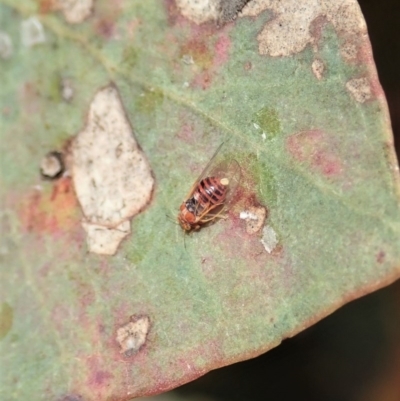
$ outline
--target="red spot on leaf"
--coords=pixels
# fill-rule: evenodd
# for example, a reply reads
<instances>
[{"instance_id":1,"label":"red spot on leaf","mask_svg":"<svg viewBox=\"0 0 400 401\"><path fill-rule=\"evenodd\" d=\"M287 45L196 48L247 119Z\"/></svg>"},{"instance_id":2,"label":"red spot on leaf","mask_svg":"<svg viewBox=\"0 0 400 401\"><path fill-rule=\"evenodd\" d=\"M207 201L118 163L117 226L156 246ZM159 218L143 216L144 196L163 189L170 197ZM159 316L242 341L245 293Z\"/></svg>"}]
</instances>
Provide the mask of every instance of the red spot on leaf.
<instances>
[{"instance_id":1,"label":"red spot on leaf","mask_svg":"<svg viewBox=\"0 0 400 401\"><path fill-rule=\"evenodd\" d=\"M231 46L231 41L227 33L228 32L222 32L222 33L217 39L214 49L214 65L216 66L220 66L224 64L228 61L229 57L229 53Z\"/></svg>"},{"instance_id":2,"label":"red spot on leaf","mask_svg":"<svg viewBox=\"0 0 400 401\"><path fill-rule=\"evenodd\" d=\"M182 23L186 23L186 20L182 15L176 4L175 0L166 0L164 1L167 17L168 15L168 23L172 26Z\"/></svg>"},{"instance_id":3,"label":"red spot on leaf","mask_svg":"<svg viewBox=\"0 0 400 401\"><path fill-rule=\"evenodd\" d=\"M19 89L19 99L21 107L24 113L31 114L38 114L40 111L40 98L39 93L37 89L33 83L29 82L25 82Z\"/></svg>"},{"instance_id":4,"label":"red spot on leaf","mask_svg":"<svg viewBox=\"0 0 400 401\"><path fill-rule=\"evenodd\" d=\"M99 399L104 399L103 397L106 392L106 388L110 385L114 375L108 371L104 370L105 363L100 357L96 356L92 356L87 359L87 364L89 371L88 379L87 384L91 389L94 392L101 398Z\"/></svg>"},{"instance_id":5,"label":"red spot on leaf","mask_svg":"<svg viewBox=\"0 0 400 401\"><path fill-rule=\"evenodd\" d=\"M93 385L98 386L108 385L109 380L114 376L110 373L106 371L98 370L100 371L93 372L92 376L89 379L89 385Z\"/></svg>"},{"instance_id":6,"label":"red spot on leaf","mask_svg":"<svg viewBox=\"0 0 400 401\"><path fill-rule=\"evenodd\" d=\"M170 23L176 28L175 35L171 40L178 43L179 48L178 59L187 59L186 64L183 62L180 68L190 69L193 74L190 80L192 86L203 90L209 88L215 76L219 70L229 59L229 53L231 46L231 41L229 33L233 26L228 24L219 29L215 23L206 23L198 25L182 17L178 11L178 15L175 6L167 2L167 9L171 18ZM185 30L185 36L181 33Z\"/></svg>"},{"instance_id":7,"label":"red spot on leaf","mask_svg":"<svg viewBox=\"0 0 400 401\"><path fill-rule=\"evenodd\" d=\"M193 126L190 124L188 124L184 123L177 135L178 138L186 142L191 143L196 140L196 135Z\"/></svg>"},{"instance_id":8,"label":"red spot on leaf","mask_svg":"<svg viewBox=\"0 0 400 401\"><path fill-rule=\"evenodd\" d=\"M39 12L39 13L44 14L51 12L57 9L57 4L56 0L39 0L38 8Z\"/></svg>"},{"instance_id":9,"label":"red spot on leaf","mask_svg":"<svg viewBox=\"0 0 400 401\"><path fill-rule=\"evenodd\" d=\"M385 261L385 257L386 255L384 251L380 251L376 256L376 261L381 264L382 263Z\"/></svg>"},{"instance_id":10,"label":"red spot on leaf","mask_svg":"<svg viewBox=\"0 0 400 401\"><path fill-rule=\"evenodd\" d=\"M335 143L335 139L322 131L318 130L311 130L298 133L292 135L287 138L287 148L290 154L299 162L306 165L328 177L336 176L342 173L343 169L342 163L339 157L336 144Z\"/></svg>"},{"instance_id":11,"label":"red spot on leaf","mask_svg":"<svg viewBox=\"0 0 400 401\"><path fill-rule=\"evenodd\" d=\"M246 71L250 71L252 68L252 63L249 61L248 61L244 64L244 68Z\"/></svg>"},{"instance_id":12,"label":"red spot on leaf","mask_svg":"<svg viewBox=\"0 0 400 401\"><path fill-rule=\"evenodd\" d=\"M67 231L78 225L79 221L78 203L73 188L71 178L65 177L55 182L51 192L50 193L35 189L27 198L23 200L20 209L20 216L22 224L26 231L40 233L44 232L53 234L62 231Z\"/></svg>"},{"instance_id":13,"label":"red spot on leaf","mask_svg":"<svg viewBox=\"0 0 400 401\"><path fill-rule=\"evenodd\" d=\"M309 29L311 35L314 39L314 44L318 46L319 46L320 43L322 39L322 34L325 27L328 22L325 16L321 15L320 15L314 19L311 23Z\"/></svg>"},{"instance_id":14,"label":"red spot on leaf","mask_svg":"<svg viewBox=\"0 0 400 401\"><path fill-rule=\"evenodd\" d=\"M113 37L115 33L115 26L114 21L113 21L109 19L102 19L97 22L96 27L96 31L101 37L109 39Z\"/></svg>"},{"instance_id":15,"label":"red spot on leaf","mask_svg":"<svg viewBox=\"0 0 400 401\"><path fill-rule=\"evenodd\" d=\"M385 103L386 101L385 95L377 74L371 44L368 40L363 40L362 45L358 47L357 58L357 63L362 65L366 65L369 71L368 77L368 81L370 85L372 98L380 97L385 99Z\"/></svg>"},{"instance_id":16,"label":"red spot on leaf","mask_svg":"<svg viewBox=\"0 0 400 401\"><path fill-rule=\"evenodd\" d=\"M82 397L79 395L72 394L68 394L59 399L59 401L84 401Z\"/></svg>"},{"instance_id":17,"label":"red spot on leaf","mask_svg":"<svg viewBox=\"0 0 400 401\"><path fill-rule=\"evenodd\" d=\"M210 73L209 74L208 70L197 75L192 82L192 85L193 87L205 90L209 88L212 80Z\"/></svg>"},{"instance_id":18,"label":"red spot on leaf","mask_svg":"<svg viewBox=\"0 0 400 401\"><path fill-rule=\"evenodd\" d=\"M194 63L198 66L203 69L207 69L212 65L212 61L213 57L210 51L206 42L207 38L204 38L195 36L191 38L185 43L181 47L180 54L181 58L184 56L191 56Z\"/></svg>"},{"instance_id":19,"label":"red spot on leaf","mask_svg":"<svg viewBox=\"0 0 400 401\"><path fill-rule=\"evenodd\" d=\"M102 2L97 3L94 10L95 12L93 20L93 26L96 33L101 36L105 39L112 39L116 37L118 33L118 27L116 23L120 18L120 16L123 10L123 3L119 0L115 0L111 2Z\"/></svg>"}]
</instances>

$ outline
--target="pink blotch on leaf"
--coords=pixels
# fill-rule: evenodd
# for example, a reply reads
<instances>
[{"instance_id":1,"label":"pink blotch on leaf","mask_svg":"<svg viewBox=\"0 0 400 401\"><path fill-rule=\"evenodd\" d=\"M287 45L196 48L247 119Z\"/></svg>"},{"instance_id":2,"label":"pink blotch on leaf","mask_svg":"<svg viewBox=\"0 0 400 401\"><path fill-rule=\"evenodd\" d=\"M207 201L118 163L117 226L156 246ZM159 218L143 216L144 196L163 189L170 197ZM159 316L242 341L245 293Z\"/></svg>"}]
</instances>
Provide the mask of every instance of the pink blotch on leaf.
<instances>
[{"instance_id":1,"label":"pink blotch on leaf","mask_svg":"<svg viewBox=\"0 0 400 401\"><path fill-rule=\"evenodd\" d=\"M104 370L105 363L100 357L96 356L92 356L87 359L87 365L89 369L89 372L87 384L93 391L99 395L103 393L105 387L107 387L112 383L110 383L114 376L114 375L109 372Z\"/></svg>"},{"instance_id":2,"label":"pink blotch on leaf","mask_svg":"<svg viewBox=\"0 0 400 401\"><path fill-rule=\"evenodd\" d=\"M193 126L190 124L183 124L183 125L177 135L179 139L180 139L186 142L191 143L196 139L195 136L194 129L193 131Z\"/></svg>"},{"instance_id":3,"label":"pink blotch on leaf","mask_svg":"<svg viewBox=\"0 0 400 401\"><path fill-rule=\"evenodd\" d=\"M376 261L381 264L382 263L385 261L385 256L386 256L384 251L380 251L376 256Z\"/></svg>"},{"instance_id":4,"label":"pink blotch on leaf","mask_svg":"<svg viewBox=\"0 0 400 401\"><path fill-rule=\"evenodd\" d=\"M287 138L287 148L290 154L299 162L309 165L312 169L317 171L325 176L330 177L336 176L341 174L343 170L343 166L338 154L335 144L335 139L324 132L320 130L311 130L293 134Z\"/></svg>"},{"instance_id":5,"label":"pink blotch on leaf","mask_svg":"<svg viewBox=\"0 0 400 401\"><path fill-rule=\"evenodd\" d=\"M97 22L96 27L96 32L101 36L107 39L112 39L115 34L115 29L114 22L110 20L106 19L102 19Z\"/></svg>"},{"instance_id":6,"label":"pink blotch on leaf","mask_svg":"<svg viewBox=\"0 0 400 401\"><path fill-rule=\"evenodd\" d=\"M214 48L214 65L217 66L221 66L227 62L229 58L229 53L231 46L231 41L227 33L223 32L219 37L216 42Z\"/></svg>"},{"instance_id":7,"label":"pink blotch on leaf","mask_svg":"<svg viewBox=\"0 0 400 401\"><path fill-rule=\"evenodd\" d=\"M55 182L51 192L50 193L36 189L24 199L22 201L19 214L25 230L31 232L56 234L60 232L67 232L79 225L79 213L78 202L75 195L71 179L67 176Z\"/></svg>"}]
</instances>

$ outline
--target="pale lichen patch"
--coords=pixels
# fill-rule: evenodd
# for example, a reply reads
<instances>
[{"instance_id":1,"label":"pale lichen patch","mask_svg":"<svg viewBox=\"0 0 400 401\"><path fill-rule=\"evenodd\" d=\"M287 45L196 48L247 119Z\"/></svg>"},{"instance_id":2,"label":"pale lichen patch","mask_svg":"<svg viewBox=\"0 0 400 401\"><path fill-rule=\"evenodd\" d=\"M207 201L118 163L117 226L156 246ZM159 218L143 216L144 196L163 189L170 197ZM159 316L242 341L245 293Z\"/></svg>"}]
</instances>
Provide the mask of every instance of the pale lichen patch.
<instances>
[{"instance_id":1,"label":"pale lichen patch","mask_svg":"<svg viewBox=\"0 0 400 401\"><path fill-rule=\"evenodd\" d=\"M372 93L371 92L371 88L369 82L367 78L363 77L364 78L355 78L350 80L346 83L346 87L347 89L357 102L363 103L371 98Z\"/></svg>"},{"instance_id":2,"label":"pale lichen patch","mask_svg":"<svg viewBox=\"0 0 400 401\"><path fill-rule=\"evenodd\" d=\"M113 228L110 228L103 226L90 223L82 222L82 226L86 233L86 239L89 251L93 253L107 255L111 255L115 254L120 243L131 231L131 225L129 220L127 220Z\"/></svg>"},{"instance_id":3,"label":"pale lichen patch","mask_svg":"<svg viewBox=\"0 0 400 401\"><path fill-rule=\"evenodd\" d=\"M21 36L22 44L27 47L31 47L35 45L43 43L47 40L46 39L43 26L37 17L31 17L21 22Z\"/></svg>"},{"instance_id":4,"label":"pale lichen patch","mask_svg":"<svg viewBox=\"0 0 400 401\"><path fill-rule=\"evenodd\" d=\"M284 2L273 0L255 1L253 0L246 5L239 16L255 16L267 9L272 11L276 17L268 22L258 36L259 48L260 54L274 56L272 57L285 56L302 51L308 43L313 43L313 38L308 27L317 16L320 11L318 4L318 0L310 0L306 2L299 2L296 0L287 0Z\"/></svg>"},{"instance_id":5,"label":"pale lichen patch","mask_svg":"<svg viewBox=\"0 0 400 401\"><path fill-rule=\"evenodd\" d=\"M265 249L268 253L271 253L276 247L278 243L277 235L274 229L270 226L266 225L263 229L263 235L260 241L263 245Z\"/></svg>"},{"instance_id":6,"label":"pale lichen patch","mask_svg":"<svg viewBox=\"0 0 400 401\"><path fill-rule=\"evenodd\" d=\"M250 0L220 0L220 21L222 22L226 22L234 20L237 16L238 14L249 1Z\"/></svg>"},{"instance_id":7,"label":"pale lichen patch","mask_svg":"<svg viewBox=\"0 0 400 401\"><path fill-rule=\"evenodd\" d=\"M116 340L120 347L120 352L126 356L130 356L139 351L141 347L145 344L150 327L150 320L148 316L132 316L130 322L118 328L117 333Z\"/></svg>"},{"instance_id":8,"label":"pale lichen patch","mask_svg":"<svg viewBox=\"0 0 400 401\"><path fill-rule=\"evenodd\" d=\"M242 211L239 216L241 220L245 220L246 224L246 232L251 235L255 234L260 231L264 224L267 214L266 208L262 206L251 206L246 210Z\"/></svg>"},{"instance_id":9,"label":"pale lichen patch","mask_svg":"<svg viewBox=\"0 0 400 401\"><path fill-rule=\"evenodd\" d=\"M176 0L176 3L182 14L187 18L197 24L200 24L209 21L216 21L219 17L219 0L195 0L197 1L189 0Z\"/></svg>"},{"instance_id":10,"label":"pale lichen patch","mask_svg":"<svg viewBox=\"0 0 400 401\"><path fill-rule=\"evenodd\" d=\"M321 80L323 76L325 70L325 66L321 59L315 59L312 64L312 71L315 76L318 80Z\"/></svg>"},{"instance_id":11,"label":"pale lichen patch","mask_svg":"<svg viewBox=\"0 0 400 401\"><path fill-rule=\"evenodd\" d=\"M310 25L318 18L323 17L332 24L337 32L350 40L354 40L361 35L366 34L366 25L359 7L355 0L344 0L339 2L328 0L306 0L302 1L292 0L251 0L243 9L239 15L242 17L254 17L266 10L270 10L275 17L268 21L258 36L259 48L260 54L269 55L274 57L281 56L289 56L303 50L308 44L315 45L318 38L314 37Z\"/></svg>"},{"instance_id":12,"label":"pale lichen patch","mask_svg":"<svg viewBox=\"0 0 400 401\"><path fill-rule=\"evenodd\" d=\"M129 219L141 212L150 201L154 185L154 180L150 166L145 155L139 146L134 136L116 88L111 85L98 91L91 104L85 128L77 135L71 146L71 172L77 196L85 217L84 226L85 230L88 234L89 249L94 252L111 254L115 252L120 241L130 232ZM107 241L111 242L104 246Z\"/></svg>"},{"instance_id":13,"label":"pale lichen patch","mask_svg":"<svg viewBox=\"0 0 400 401\"><path fill-rule=\"evenodd\" d=\"M245 5L250 0L176 0L177 5L183 15L190 20L198 24L211 21L217 21L223 23L234 20Z\"/></svg>"},{"instance_id":14,"label":"pale lichen patch","mask_svg":"<svg viewBox=\"0 0 400 401\"><path fill-rule=\"evenodd\" d=\"M92 14L93 10L93 6L94 0L56 0L56 8L62 11L67 22L71 24L77 24L82 22L86 19Z\"/></svg>"},{"instance_id":15,"label":"pale lichen patch","mask_svg":"<svg viewBox=\"0 0 400 401\"><path fill-rule=\"evenodd\" d=\"M348 62L355 60L357 58L358 50L357 52L357 47L353 42L349 41L348 41L342 45L341 48L341 54L344 60L346 60Z\"/></svg>"},{"instance_id":16,"label":"pale lichen patch","mask_svg":"<svg viewBox=\"0 0 400 401\"><path fill-rule=\"evenodd\" d=\"M251 1L247 3L239 15L239 16L244 17L244 16L251 17L255 17L262 13L268 6L270 2L269 0L268 1L264 0L251 0Z\"/></svg>"},{"instance_id":17,"label":"pale lichen patch","mask_svg":"<svg viewBox=\"0 0 400 401\"><path fill-rule=\"evenodd\" d=\"M12 56L13 50L13 46L11 38L7 33L0 31L0 57L5 60L8 59Z\"/></svg>"}]
</instances>

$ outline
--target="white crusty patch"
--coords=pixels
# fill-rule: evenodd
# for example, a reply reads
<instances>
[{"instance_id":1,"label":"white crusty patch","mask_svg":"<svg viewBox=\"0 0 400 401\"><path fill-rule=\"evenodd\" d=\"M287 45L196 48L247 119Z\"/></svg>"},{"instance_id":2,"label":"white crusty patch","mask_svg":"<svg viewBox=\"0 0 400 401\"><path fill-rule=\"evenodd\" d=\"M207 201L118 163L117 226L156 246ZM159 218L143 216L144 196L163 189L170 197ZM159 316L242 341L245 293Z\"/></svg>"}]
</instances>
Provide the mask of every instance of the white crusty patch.
<instances>
[{"instance_id":1,"label":"white crusty patch","mask_svg":"<svg viewBox=\"0 0 400 401\"><path fill-rule=\"evenodd\" d=\"M0 57L3 59L8 59L12 56L13 50L13 46L11 38L7 33L0 31Z\"/></svg>"},{"instance_id":2,"label":"white crusty patch","mask_svg":"<svg viewBox=\"0 0 400 401\"><path fill-rule=\"evenodd\" d=\"M319 59L315 59L312 64L312 69L313 73L318 80L321 80L323 76L325 68L325 66L323 62Z\"/></svg>"},{"instance_id":3,"label":"white crusty patch","mask_svg":"<svg viewBox=\"0 0 400 401\"><path fill-rule=\"evenodd\" d=\"M69 102L73 99L74 95L74 87L72 83L72 80L68 78L62 78L60 84L61 90L61 94L64 101Z\"/></svg>"},{"instance_id":4,"label":"white crusty patch","mask_svg":"<svg viewBox=\"0 0 400 401\"><path fill-rule=\"evenodd\" d=\"M47 40L44 31L43 26L37 17L31 17L21 22L21 36L22 44L27 47L31 47L35 45L43 43Z\"/></svg>"},{"instance_id":5,"label":"white crusty patch","mask_svg":"<svg viewBox=\"0 0 400 401\"><path fill-rule=\"evenodd\" d=\"M77 24L82 22L86 19L92 14L93 10L93 6L94 0L56 0L56 9L60 9L62 11L67 22L71 24Z\"/></svg>"},{"instance_id":6,"label":"white crusty patch","mask_svg":"<svg viewBox=\"0 0 400 401\"><path fill-rule=\"evenodd\" d=\"M350 62L356 59L358 53L357 46L350 40L341 45L341 50L340 48L341 54L342 56L345 61Z\"/></svg>"},{"instance_id":7,"label":"white crusty patch","mask_svg":"<svg viewBox=\"0 0 400 401\"><path fill-rule=\"evenodd\" d=\"M86 233L86 239L88 246L89 250L93 253L99 254L112 255L117 251L118 246L123 239L131 233L131 228L130 221L126 220L115 227L114 228L110 228L103 226L90 223L82 222L82 226Z\"/></svg>"},{"instance_id":8,"label":"white crusty patch","mask_svg":"<svg viewBox=\"0 0 400 401\"><path fill-rule=\"evenodd\" d=\"M125 325L120 327L117 331L117 335L116 339L121 349L120 352L126 354L124 355L129 356L138 351L145 344L146 340L150 327L150 320L148 316L140 316L138 317L132 317L130 322Z\"/></svg>"},{"instance_id":9,"label":"white crusty patch","mask_svg":"<svg viewBox=\"0 0 400 401\"><path fill-rule=\"evenodd\" d=\"M343 0L339 1L325 0L287 0L283 1L279 0L251 0L243 9L239 16L244 17L255 17L265 10L271 10L273 17L266 24L258 36L259 48L260 54L269 55L274 57L283 56L288 56L302 51L308 44L315 45L317 38L313 37L310 27L310 24L318 17L323 17L332 23L336 31L349 38L355 38L367 33L367 28L358 4L355 0Z\"/></svg>"},{"instance_id":10,"label":"white crusty patch","mask_svg":"<svg viewBox=\"0 0 400 401\"><path fill-rule=\"evenodd\" d=\"M363 103L371 98L371 88L367 78L363 77L365 78L357 78L349 80L346 84L346 87L348 91L349 91L356 101Z\"/></svg>"},{"instance_id":11,"label":"white crusty patch","mask_svg":"<svg viewBox=\"0 0 400 401\"><path fill-rule=\"evenodd\" d=\"M264 224L266 219L267 212L265 207L261 206L251 206L246 210L242 211L239 216L241 220L242 219L246 221L246 232L251 235L256 233L260 231Z\"/></svg>"},{"instance_id":12,"label":"white crusty patch","mask_svg":"<svg viewBox=\"0 0 400 401\"><path fill-rule=\"evenodd\" d=\"M75 190L85 218L83 226L88 235L89 250L96 253L111 254L115 253L119 243L130 231L130 219L144 209L150 200L154 184L154 180L150 166L145 155L139 146L134 136L116 88L111 85L98 91L91 103L85 128L77 135L72 144L71 169Z\"/></svg>"},{"instance_id":13,"label":"white crusty patch","mask_svg":"<svg viewBox=\"0 0 400 401\"><path fill-rule=\"evenodd\" d=\"M278 243L277 235L275 231L272 227L267 225L263 229L263 235L260 241L263 245L265 249L268 253L271 253L276 247Z\"/></svg>"},{"instance_id":14,"label":"white crusty patch","mask_svg":"<svg viewBox=\"0 0 400 401\"><path fill-rule=\"evenodd\" d=\"M187 18L197 24L203 23L207 21L216 21L219 17L219 0L176 0L176 3L182 14Z\"/></svg>"}]
</instances>

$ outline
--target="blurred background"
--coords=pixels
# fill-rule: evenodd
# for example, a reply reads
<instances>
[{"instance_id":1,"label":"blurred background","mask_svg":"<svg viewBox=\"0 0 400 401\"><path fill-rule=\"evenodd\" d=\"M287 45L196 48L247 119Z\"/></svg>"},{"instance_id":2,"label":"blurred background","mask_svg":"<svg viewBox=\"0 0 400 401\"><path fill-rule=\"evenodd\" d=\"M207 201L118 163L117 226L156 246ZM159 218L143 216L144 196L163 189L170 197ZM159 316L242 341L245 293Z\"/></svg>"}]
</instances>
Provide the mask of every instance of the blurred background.
<instances>
[{"instance_id":1,"label":"blurred background","mask_svg":"<svg viewBox=\"0 0 400 401\"><path fill-rule=\"evenodd\" d=\"M284 341L280 346L257 358L213 371L195 381L166 394L150 398L159 401L257 401L261 400L284 401L400 401L400 280L390 286L346 305L327 318L293 338ZM398 158L400 158L400 0L359 0L368 28L380 80L386 95L390 110Z\"/></svg>"}]
</instances>

